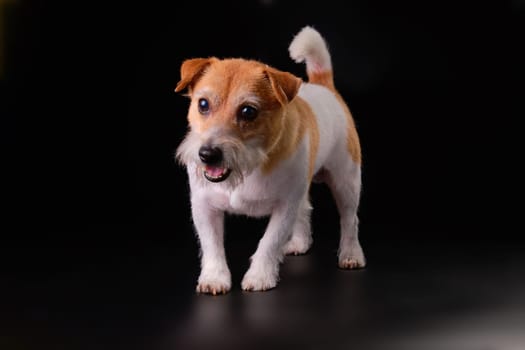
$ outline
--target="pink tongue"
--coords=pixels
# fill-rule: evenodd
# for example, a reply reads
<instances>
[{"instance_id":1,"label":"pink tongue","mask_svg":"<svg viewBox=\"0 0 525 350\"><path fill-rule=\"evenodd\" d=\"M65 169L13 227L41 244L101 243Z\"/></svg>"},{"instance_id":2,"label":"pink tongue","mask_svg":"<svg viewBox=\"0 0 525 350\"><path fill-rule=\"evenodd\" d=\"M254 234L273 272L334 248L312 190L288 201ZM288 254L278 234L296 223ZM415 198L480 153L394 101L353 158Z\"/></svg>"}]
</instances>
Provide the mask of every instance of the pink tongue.
<instances>
[{"instance_id":1,"label":"pink tongue","mask_svg":"<svg viewBox=\"0 0 525 350\"><path fill-rule=\"evenodd\" d=\"M211 166L207 165L205 168L205 170L209 175L213 177L217 177L221 176L224 172L224 168Z\"/></svg>"}]
</instances>

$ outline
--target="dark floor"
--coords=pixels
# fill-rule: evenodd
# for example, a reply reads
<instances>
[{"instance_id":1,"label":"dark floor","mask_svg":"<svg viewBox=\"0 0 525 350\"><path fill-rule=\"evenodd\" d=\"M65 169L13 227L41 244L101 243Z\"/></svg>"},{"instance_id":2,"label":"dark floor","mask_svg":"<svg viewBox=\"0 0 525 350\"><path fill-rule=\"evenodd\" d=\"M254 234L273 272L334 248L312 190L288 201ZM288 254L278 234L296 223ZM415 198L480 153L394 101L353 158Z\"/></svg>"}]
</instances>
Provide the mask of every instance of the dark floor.
<instances>
[{"instance_id":1,"label":"dark floor","mask_svg":"<svg viewBox=\"0 0 525 350\"><path fill-rule=\"evenodd\" d=\"M281 282L275 290L259 293L241 292L240 281L260 235L235 231L228 236L227 250L233 277L233 290L225 296L196 295L194 291L198 270L197 247L190 225L177 228L153 224L134 227L107 227L83 233L72 232L70 237L48 235L38 239L19 239L4 243L2 288L5 293L1 303L0 318L0 349L282 349L394 349L406 350L419 349L506 350L525 349L525 258L523 245L502 242L451 240L447 234L441 235L422 229L419 236L407 241L380 241L369 238L379 233L364 225L361 230L363 245L368 258L368 268L357 271L339 270L336 266L336 235L325 232L318 224L313 249L305 256L287 257L281 271ZM244 226L259 231L265 222L252 222L252 226Z\"/></svg>"}]
</instances>

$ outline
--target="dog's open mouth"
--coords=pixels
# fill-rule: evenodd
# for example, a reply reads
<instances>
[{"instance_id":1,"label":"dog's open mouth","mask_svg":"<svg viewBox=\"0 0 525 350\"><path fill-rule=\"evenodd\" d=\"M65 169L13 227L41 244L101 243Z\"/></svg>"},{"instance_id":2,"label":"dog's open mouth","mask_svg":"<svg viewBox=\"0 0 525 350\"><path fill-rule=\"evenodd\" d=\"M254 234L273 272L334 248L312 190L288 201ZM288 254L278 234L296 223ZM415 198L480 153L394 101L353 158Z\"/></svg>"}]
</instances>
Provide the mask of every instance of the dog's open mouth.
<instances>
[{"instance_id":1,"label":"dog's open mouth","mask_svg":"<svg viewBox=\"0 0 525 350\"><path fill-rule=\"evenodd\" d=\"M205 165L204 170L204 177L208 180L212 182L221 182L227 179L231 172L231 169L218 166Z\"/></svg>"}]
</instances>

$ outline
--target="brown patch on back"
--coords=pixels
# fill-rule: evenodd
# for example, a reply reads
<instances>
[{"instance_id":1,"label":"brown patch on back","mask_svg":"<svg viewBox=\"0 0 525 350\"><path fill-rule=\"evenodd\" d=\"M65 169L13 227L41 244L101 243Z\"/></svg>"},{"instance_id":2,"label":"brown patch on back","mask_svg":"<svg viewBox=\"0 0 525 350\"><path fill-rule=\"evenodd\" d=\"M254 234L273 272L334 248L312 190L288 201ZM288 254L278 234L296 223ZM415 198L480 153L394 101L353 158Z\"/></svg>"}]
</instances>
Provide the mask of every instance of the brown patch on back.
<instances>
[{"instance_id":1,"label":"brown patch on back","mask_svg":"<svg viewBox=\"0 0 525 350\"><path fill-rule=\"evenodd\" d=\"M300 97L296 97L286 108L282 126L279 133L276 135L277 141L272 149L268 153L269 158L263 167L263 171L267 173L271 172L280 162L290 157L296 150L307 133L309 140L309 180L312 179L319 143L319 132L315 116L309 105Z\"/></svg>"},{"instance_id":2,"label":"brown patch on back","mask_svg":"<svg viewBox=\"0 0 525 350\"><path fill-rule=\"evenodd\" d=\"M336 89L333 80L333 73L330 69L329 71L308 71L309 82L312 83L324 86L332 91L336 96L343 108L347 117L347 149L354 162L361 165L362 157L360 143L354 120L346 102Z\"/></svg>"},{"instance_id":3,"label":"brown patch on back","mask_svg":"<svg viewBox=\"0 0 525 350\"><path fill-rule=\"evenodd\" d=\"M352 158L357 164L361 164L362 158L360 142L356 127L355 122L349 109L342 96L336 91L334 91L338 100L341 104L344 110L347 117L347 145L348 151Z\"/></svg>"},{"instance_id":4,"label":"brown patch on back","mask_svg":"<svg viewBox=\"0 0 525 350\"><path fill-rule=\"evenodd\" d=\"M325 71L317 72L309 71L308 74L308 78L310 83L312 83L325 86L326 87L335 92L335 88L333 80L333 75L332 71Z\"/></svg>"}]
</instances>

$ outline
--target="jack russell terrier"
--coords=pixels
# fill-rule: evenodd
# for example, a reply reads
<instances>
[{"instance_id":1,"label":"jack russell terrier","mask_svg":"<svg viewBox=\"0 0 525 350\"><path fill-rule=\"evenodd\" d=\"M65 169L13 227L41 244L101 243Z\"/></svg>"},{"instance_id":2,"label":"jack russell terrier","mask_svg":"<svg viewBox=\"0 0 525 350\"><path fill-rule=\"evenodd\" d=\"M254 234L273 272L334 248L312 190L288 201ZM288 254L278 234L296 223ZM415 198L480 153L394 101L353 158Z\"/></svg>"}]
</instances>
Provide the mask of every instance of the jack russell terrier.
<instances>
[{"instance_id":1,"label":"jack russell terrier","mask_svg":"<svg viewBox=\"0 0 525 350\"><path fill-rule=\"evenodd\" d=\"M286 254L305 254L312 244L309 192L311 182L323 182L328 185L337 205L340 219L340 241L338 253L338 266L346 270L365 267L365 258L358 239L358 220L357 213L361 188L361 153L359 137L349 109L334 85L331 58L325 41L315 29L307 25L294 38L289 47L290 56L297 62L306 62L308 83L289 73L281 71L257 61L241 59L196 58L184 60L181 67L181 78L176 87L176 93L186 89L191 100L188 113L189 131L175 153L180 163L186 167L189 178L192 217L201 248L201 271L196 289L198 293L223 294L231 290L231 274L227 264L224 246L224 213L241 214L254 217L270 216L267 228L251 258L251 265L242 280L241 287L247 291L264 291L275 287L279 279L279 267Z\"/></svg>"}]
</instances>

